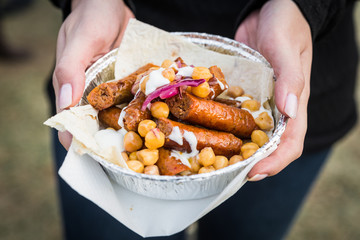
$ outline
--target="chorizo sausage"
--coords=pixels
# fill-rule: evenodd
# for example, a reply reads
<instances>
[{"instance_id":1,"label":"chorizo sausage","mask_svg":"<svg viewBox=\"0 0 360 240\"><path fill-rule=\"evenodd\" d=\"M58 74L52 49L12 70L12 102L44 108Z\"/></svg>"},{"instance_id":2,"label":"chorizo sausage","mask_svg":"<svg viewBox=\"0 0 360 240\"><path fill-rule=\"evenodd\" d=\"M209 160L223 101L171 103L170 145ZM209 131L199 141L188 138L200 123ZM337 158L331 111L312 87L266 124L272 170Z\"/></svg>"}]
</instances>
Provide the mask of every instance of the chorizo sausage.
<instances>
[{"instance_id":1,"label":"chorizo sausage","mask_svg":"<svg viewBox=\"0 0 360 240\"><path fill-rule=\"evenodd\" d=\"M158 166L160 174L163 175L175 175L181 172L188 170L190 170L190 168L182 163L181 160L177 159L176 157L172 156L171 155L170 151L166 149L160 148L159 151L159 158L156 164Z\"/></svg>"},{"instance_id":2,"label":"chorizo sausage","mask_svg":"<svg viewBox=\"0 0 360 240\"><path fill-rule=\"evenodd\" d=\"M133 85L136 80L138 75L146 71L152 67L157 66L150 63L139 68L135 72L124 78L116 81L111 81L103 83L94 88L88 95L87 98L88 102L97 110L102 110L109 107L130 101L133 97L133 94L131 93L131 89Z\"/></svg>"},{"instance_id":3,"label":"chorizo sausage","mask_svg":"<svg viewBox=\"0 0 360 240\"><path fill-rule=\"evenodd\" d=\"M118 124L118 120L122 109L115 106L99 111L98 116L98 118L101 124L105 127L110 127L116 130L122 129L120 128L122 127Z\"/></svg>"},{"instance_id":4,"label":"chorizo sausage","mask_svg":"<svg viewBox=\"0 0 360 240\"><path fill-rule=\"evenodd\" d=\"M139 91L137 95L135 97L124 110L125 114L123 118L124 128L128 131L137 131L139 123L143 120L152 118L151 117L151 113L149 109L147 107L143 112L141 109L142 105L146 98L145 94L143 92Z\"/></svg>"},{"instance_id":5,"label":"chorizo sausage","mask_svg":"<svg viewBox=\"0 0 360 240\"><path fill-rule=\"evenodd\" d=\"M218 97L220 98L215 98L214 101L230 106L234 107L239 108L241 107L241 103L243 102L234 99L230 99L222 98Z\"/></svg>"},{"instance_id":6,"label":"chorizo sausage","mask_svg":"<svg viewBox=\"0 0 360 240\"><path fill-rule=\"evenodd\" d=\"M191 148L190 144L183 136L185 131L192 132L195 136L197 142L196 149L200 150L206 147L211 147L216 155L223 155L228 157L240 153L240 149L242 145L242 140L236 137L230 133L215 131L188 125L165 118L159 118L157 121L157 125L161 132L163 132L165 136L165 142L164 147L180 151L191 152ZM182 135L176 137L182 137L182 139L173 139L170 135L177 126L178 133Z\"/></svg>"},{"instance_id":7,"label":"chorizo sausage","mask_svg":"<svg viewBox=\"0 0 360 240\"><path fill-rule=\"evenodd\" d=\"M256 124L252 115L248 111L227 105L211 100L199 98L184 91L183 93L170 98L166 100L171 113L176 117L184 121L203 126L207 128L231 133L238 137L245 137L247 138L251 136L252 131L256 129Z\"/></svg>"},{"instance_id":8,"label":"chorizo sausage","mask_svg":"<svg viewBox=\"0 0 360 240\"><path fill-rule=\"evenodd\" d=\"M220 94L228 88L228 85L225 79L224 75L219 67L215 66L212 66L209 68L210 72L213 76L211 79L209 79L208 83L210 87L211 91L207 97L205 98L209 99L213 99L220 95Z\"/></svg>"}]
</instances>

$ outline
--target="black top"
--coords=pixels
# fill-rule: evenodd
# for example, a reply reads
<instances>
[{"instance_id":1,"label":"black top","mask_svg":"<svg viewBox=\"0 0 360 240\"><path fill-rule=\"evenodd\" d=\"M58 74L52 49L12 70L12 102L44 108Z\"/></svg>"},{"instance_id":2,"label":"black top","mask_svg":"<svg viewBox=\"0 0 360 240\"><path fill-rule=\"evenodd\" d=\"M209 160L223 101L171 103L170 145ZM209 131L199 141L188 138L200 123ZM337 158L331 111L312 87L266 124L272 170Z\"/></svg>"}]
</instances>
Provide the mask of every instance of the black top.
<instances>
[{"instance_id":1,"label":"black top","mask_svg":"<svg viewBox=\"0 0 360 240\"><path fill-rule=\"evenodd\" d=\"M337 140L346 134L355 124L357 117L354 95L358 57L354 31L353 12L355 1L337 0L295 0L310 25L313 38L313 63L311 77L311 90L308 111L308 130L305 141L304 151L308 152L331 146ZM250 12L262 6L266 0L224 0L220 1L210 0L174 0L170 1L164 0L128 0L127 4L133 11L137 19L168 31L185 31L204 32L233 38L237 27ZM70 12L70 1L61 1L52 0L55 4L63 9L64 19ZM50 94L53 99L55 96Z\"/></svg>"}]
</instances>

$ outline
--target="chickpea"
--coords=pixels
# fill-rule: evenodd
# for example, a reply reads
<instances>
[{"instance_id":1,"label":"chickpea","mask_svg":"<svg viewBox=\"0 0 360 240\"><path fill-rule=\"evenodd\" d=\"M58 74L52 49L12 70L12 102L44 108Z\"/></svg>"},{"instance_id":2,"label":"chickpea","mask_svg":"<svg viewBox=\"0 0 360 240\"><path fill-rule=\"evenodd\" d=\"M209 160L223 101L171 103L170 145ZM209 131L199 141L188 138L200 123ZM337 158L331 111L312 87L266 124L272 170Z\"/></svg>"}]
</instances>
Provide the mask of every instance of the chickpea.
<instances>
[{"instance_id":1,"label":"chickpea","mask_svg":"<svg viewBox=\"0 0 360 240\"><path fill-rule=\"evenodd\" d=\"M189 162L191 167L191 171L194 173L197 173L201 167L200 163L198 162L198 158L196 157L191 157L190 159L189 157Z\"/></svg>"},{"instance_id":2,"label":"chickpea","mask_svg":"<svg viewBox=\"0 0 360 240\"><path fill-rule=\"evenodd\" d=\"M147 148L152 150L155 149L159 148L163 146L165 142L165 135L157 128L153 128L155 129L152 129L146 134L145 139L145 145Z\"/></svg>"},{"instance_id":3,"label":"chickpea","mask_svg":"<svg viewBox=\"0 0 360 240\"><path fill-rule=\"evenodd\" d=\"M235 98L243 95L244 93L244 89L239 86L229 86L228 91L227 89L226 95L232 98Z\"/></svg>"},{"instance_id":4,"label":"chickpea","mask_svg":"<svg viewBox=\"0 0 360 240\"><path fill-rule=\"evenodd\" d=\"M270 130L274 127L274 123L272 118L271 118L267 112L263 112L259 114L259 115L255 120L256 125L260 127L259 128L266 131Z\"/></svg>"},{"instance_id":5,"label":"chickpea","mask_svg":"<svg viewBox=\"0 0 360 240\"><path fill-rule=\"evenodd\" d=\"M144 169L144 167L143 163L137 160L131 160L127 162L127 164L129 168L130 169L138 173L143 173Z\"/></svg>"},{"instance_id":6,"label":"chickpea","mask_svg":"<svg viewBox=\"0 0 360 240\"><path fill-rule=\"evenodd\" d=\"M229 161L229 165L231 165L244 160L242 156L240 155L235 155L231 157Z\"/></svg>"},{"instance_id":7,"label":"chickpea","mask_svg":"<svg viewBox=\"0 0 360 240\"><path fill-rule=\"evenodd\" d=\"M201 84L196 87L191 87L191 92L196 96L203 98L207 97L211 91L208 82L205 82Z\"/></svg>"},{"instance_id":8,"label":"chickpea","mask_svg":"<svg viewBox=\"0 0 360 240\"><path fill-rule=\"evenodd\" d=\"M158 118L163 117L167 118L169 114L169 109L168 105L164 102L156 102L152 103L150 108L151 114L153 117Z\"/></svg>"},{"instance_id":9,"label":"chickpea","mask_svg":"<svg viewBox=\"0 0 360 240\"><path fill-rule=\"evenodd\" d=\"M224 156L216 156L215 159L215 161L213 165L216 170L226 167L230 164L229 163L228 159Z\"/></svg>"},{"instance_id":10,"label":"chickpea","mask_svg":"<svg viewBox=\"0 0 360 240\"><path fill-rule=\"evenodd\" d=\"M141 121L138 126L138 133L139 133L141 137L145 137L146 135L151 129L156 128L156 123L154 121L146 119L146 120Z\"/></svg>"},{"instance_id":11,"label":"chickpea","mask_svg":"<svg viewBox=\"0 0 360 240\"><path fill-rule=\"evenodd\" d=\"M214 164L215 160L215 154L212 148L210 147L206 147L202 149L198 155L199 158L198 161L201 165L206 167Z\"/></svg>"},{"instance_id":12,"label":"chickpea","mask_svg":"<svg viewBox=\"0 0 360 240\"><path fill-rule=\"evenodd\" d=\"M137 151L133 152L132 151L129 155L129 160L138 160L137 155Z\"/></svg>"},{"instance_id":13,"label":"chickpea","mask_svg":"<svg viewBox=\"0 0 360 240\"><path fill-rule=\"evenodd\" d=\"M246 159L253 155L257 150L255 149L249 149L243 152L242 153L243 158Z\"/></svg>"},{"instance_id":14,"label":"chickpea","mask_svg":"<svg viewBox=\"0 0 360 240\"><path fill-rule=\"evenodd\" d=\"M255 143L251 142L249 142L245 144L241 147L241 152L244 153L242 152L246 151L250 149L253 149L258 150L259 148L259 146Z\"/></svg>"},{"instance_id":15,"label":"chickpea","mask_svg":"<svg viewBox=\"0 0 360 240\"><path fill-rule=\"evenodd\" d=\"M168 59L166 59L162 62L161 67L164 68L169 68L173 63L174 62Z\"/></svg>"},{"instance_id":16,"label":"chickpea","mask_svg":"<svg viewBox=\"0 0 360 240\"><path fill-rule=\"evenodd\" d=\"M143 93L146 93L146 85L149 79L149 75L148 75L144 77L140 83L140 88Z\"/></svg>"},{"instance_id":17,"label":"chickpea","mask_svg":"<svg viewBox=\"0 0 360 240\"><path fill-rule=\"evenodd\" d=\"M208 167L204 167L200 168L199 172L197 173L200 174L205 173L209 173L215 171L216 169L212 166L206 166Z\"/></svg>"},{"instance_id":18,"label":"chickpea","mask_svg":"<svg viewBox=\"0 0 360 240\"><path fill-rule=\"evenodd\" d=\"M126 133L124 137L124 144L125 150L129 152L133 152L139 150L143 145L143 141L139 135L135 132L134 131L130 131Z\"/></svg>"},{"instance_id":19,"label":"chickpea","mask_svg":"<svg viewBox=\"0 0 360 240\"><path fill-rule=\"evenodd\" d=\"M121 156L123 157L124 161L128 161L129 159L129 157L126 152L121 152Z\"/></svg>"},{"instance_id":20,"label":"chickpea","mask_svg":"<svg viewBox=\"0 0 360 240\"><path fill-rule=\"evenodd\" d=\"M179 173L181 176L187 176L192 175L192 172L190 170L186 170Z\"/></svg>"},{"instance_id":21,"label":"chickpea","mask_svg":"<svg viewBox=\"0 0 360 240\"><path fill-rule=\"evenodd\" d=\"M170 68L168 68L162 71L162 73L163 77L167 78L171 83L175 78L175 73L174 69Z\"/></svg>"},{"instance_id":22,"label":"chickpea","mask_svg":"<svg viewBox=\"0 0 360 240\"><path fill-rule=\"evenodd\" d=\"M259 110L261 105L260 102L259 102L255 100L247 100L243 102L242 101L241 108L245 108L250 110L251 111L257 111Z\"/></svg>"},{"instance_id":23,"label":"chickpea","mask_svg":"<svg viewBox=\"0 0 360 240\"><path fill-rule=\"evenodd\" d=\"M150 165L154 165L157 161L159 157L159 151L157 150L144 149L137 152L137 158L146 166Z\"/></svg>"},{"instance_id":24,"label":"chickpea","mask_svg":"<svg viewBox=\"0 0 360 240\"><path fill-rule=\"evenodd\" d=\"M160 175L158 166L154 165L148 165L150 166L146 166L144 169L144 173L150 175Z\"/></svg>"},{"instance_id":25,"label":"chickpea","mask_svg":"<svg viewBox=\"0 0 360 240\"><path fill-rule=\"evenodd\" d=\"M271 107L269 101L265 101L263 104L264 109L271 110Z\"/></svg>"},{"instance_id":26,"label":"chickpea","mask_svg":"<svg viewBox=\"0 0 360 240\"><path fill-rule=\"evenodd\" d=\"M192 75L193 80L194 79L205 79L207 82L210 78L214 77L213 76L208 68L204 67L194 67Z\"/></svg>"},{"instance_id":27,"label":"chickpea","mask_svg":"<svg viewBox=\"0 0 360 240\"><path fill-rule=\"evenodd\" d=\"M260 130L254 130L251 135L251 138L252 142L256 143L259 147L262 147L269 139L269 138L265 132Z\"/></svg>"}]
</instances>

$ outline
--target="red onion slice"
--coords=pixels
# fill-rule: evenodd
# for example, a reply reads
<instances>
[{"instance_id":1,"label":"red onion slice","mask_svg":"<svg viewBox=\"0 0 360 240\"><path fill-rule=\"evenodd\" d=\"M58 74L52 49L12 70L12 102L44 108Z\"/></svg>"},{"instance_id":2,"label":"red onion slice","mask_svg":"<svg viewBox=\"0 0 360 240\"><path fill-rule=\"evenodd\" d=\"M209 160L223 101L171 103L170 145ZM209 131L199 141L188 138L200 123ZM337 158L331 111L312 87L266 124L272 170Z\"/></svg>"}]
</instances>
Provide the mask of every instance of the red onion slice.
<instances>
[{"instance_id":1,"label":"red onion slice","mask_svg":"<svg viewBox=\"0 0 360 240\"><path fill-rule=\"evenodd\" d=\"M151 101L156 98L159 97L162 99L166 99L176 95L177 94L179 94L179 87L184 86L193 86L195 87L206 81L205 79L195 79L197 80L187 78L179 81L173 81L173 82L158 88L154 91L148 95L143 104L141 110L144 111Z\"/></svg>"}]
</instances>

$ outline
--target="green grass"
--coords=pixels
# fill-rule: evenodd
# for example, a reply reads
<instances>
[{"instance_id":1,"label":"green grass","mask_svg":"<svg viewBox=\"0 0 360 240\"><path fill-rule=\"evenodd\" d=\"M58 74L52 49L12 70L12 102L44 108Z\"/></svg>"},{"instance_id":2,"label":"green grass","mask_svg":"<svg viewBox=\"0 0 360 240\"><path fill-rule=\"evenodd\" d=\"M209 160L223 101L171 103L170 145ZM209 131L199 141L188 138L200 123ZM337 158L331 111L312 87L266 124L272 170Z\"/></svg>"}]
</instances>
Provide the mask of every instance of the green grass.
<instances>
[{"instance_id":1,"label":"green grass","mask_svg":"<svg viewBox=\"0 0 360 240\"><path fill-rule=\"evenodd\" d=\"M45 0L37 0L32 7L16 15L8 16L5 20L4 24L7 35L14 46L20 46L24 47L32 52L32 58L24 62L12 63L0 61L0 107L1 111L0 128L0 239L4 240L23 239L31 240L52 239L61 239L61 231L58 202L56 194L55 172L51 156L50 137L50 129L41 124L48 118L49 108L45 92L46 79L54 61L56 37L62 14ZM338 144L309 196L307 201L287 239L291 240L314 239L360 239L360 229L357 224L360 220L360 175L358 171L360 167L360 149L357 142L360 136L360 125ZM360 23L360 5L358 2L357 15L357 22ZM360 90L356 94L360 97Z\"/></svg>"},{"instance_id":2,"label":"green grass","mask_svg":"<svg viewBox=\"0 0 360 240\"><path fill-rule=\"evenodd\" d=\"M31 59L21 62L0 62L1 81L0 96L0 107L2 111L0 121L0 214L0 239L61 239L61 233L59 211L57 203L53 163L51 159L50 138L49 129L42 125L43 120L47 120L49 109L45 93L45 82L54 61L56 37L61 19L60 12L53 8L48 1L36 1L31 8L6 18L4 26L7 35L12 45L24 48L31 52Z\"/></svg>"}]
</instances>

